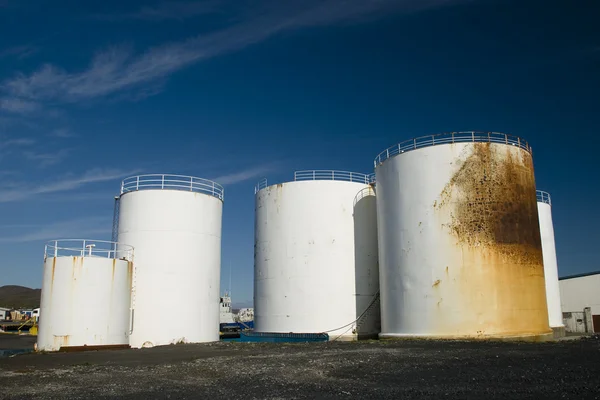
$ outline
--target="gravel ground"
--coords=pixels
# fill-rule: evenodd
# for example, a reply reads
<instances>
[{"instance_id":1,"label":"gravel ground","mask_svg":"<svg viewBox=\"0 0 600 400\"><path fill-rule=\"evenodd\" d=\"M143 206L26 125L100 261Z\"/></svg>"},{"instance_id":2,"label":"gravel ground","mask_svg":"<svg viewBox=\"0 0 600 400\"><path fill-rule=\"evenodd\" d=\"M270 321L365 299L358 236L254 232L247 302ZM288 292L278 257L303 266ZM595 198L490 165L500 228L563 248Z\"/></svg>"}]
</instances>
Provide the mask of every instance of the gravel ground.
<instances>
[{"instance_id":1,"label":"gravel ground","mask_svg":"<svg viewBox=\"0 0 600 400\"><path fill-rule=\"evenodd\" d=\"M600 398L600 337L546 343L427 341L421 340L375 341L356 343L275 344L225 343L165 346L151 349L99 351L75 353L29 354L0 359L0 399L189 399L199 398L216 399L310 399L349 398L383 399L444 397L449 398L522 399L571 398L575 399Z\"/></svg>"}]
</instances>

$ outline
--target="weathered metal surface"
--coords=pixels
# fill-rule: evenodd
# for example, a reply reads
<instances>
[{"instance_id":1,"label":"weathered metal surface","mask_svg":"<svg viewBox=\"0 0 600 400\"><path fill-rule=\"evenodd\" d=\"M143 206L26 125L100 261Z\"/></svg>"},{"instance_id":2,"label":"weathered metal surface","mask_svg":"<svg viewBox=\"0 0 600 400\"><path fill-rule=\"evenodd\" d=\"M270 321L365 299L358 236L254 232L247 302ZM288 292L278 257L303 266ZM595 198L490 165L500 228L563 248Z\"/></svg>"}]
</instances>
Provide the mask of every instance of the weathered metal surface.
<instances>
[{"instance_id":1,"label":"weathered metal surface","mask_svg":"<svg viewBox=\"0 0 600 400\"><path fill-rule=\"evenodd\" d=\"M128 272L132 268L131 261L100 257L82 257L60 256L46 258L44 265L39 327L37 342L37 351L57 351L62 348L74 346L102 346L128 344L129 311L131 283Z\"/></svg>"},{"instance_id":2,"label":"weathered metal surface","mask_svg":"<svg viewBox=\"0 0 600 400\"><path fill-rule=\"evenodd\" d=\"M256 193L255 244L255 284L254 288L255 332L328 332L331 338L353 339L357 335L378 334L379 307L372 308L368 314L356 321L373 299L378 290L377 236L375 203L373 194L365 194L355 203L356 195L363 189L369 189L368 185L352 182L315 180L291 182L269 186Z\"/></svg>"},{"instance_id":3,"label":"weathered metal surface","mask_svg":"<svg viewBox=\"0 0 600 400\"><path fill-rule=\"evenodd\" d=\"M549 328L533 166L531 154L516 146L491 143L456 143L423 148L392 157L376 167L379 236L382 315L382 336L484 337L498 336L545 335L551 332Z\"/></svg>"},{"instance_id":4,"label":"weathered metal surface","mask_svg":"<svg viewBox=\"0 0 600 400\"><path fill-rule=\"evenodd\" d=\"M551 205L548 203L538 201L537 203L542 245L547 304L548 308L549 321L550 327L559 332L564 326L563 322L561 304L557 262Z\"/></svg>"},{"instance_id":5,"label":"weathered metal surface","mask_svg":"<svg viewBox=\"0 0 600 400\"><path fill-rule=\"evenodd\" d=\"M119 213L118 236L121 241L132 245L135 249L134 289L130 345L134 348L148 347L183 342L210 342L219 340L219 307L222 211L223 203L219 198L208 194L179 190L163 190L159 188L128 192L121 195ZM183 306L185 318L179 324L156 324L158 317L180 313Z\"/></svg>"}]
</instances>

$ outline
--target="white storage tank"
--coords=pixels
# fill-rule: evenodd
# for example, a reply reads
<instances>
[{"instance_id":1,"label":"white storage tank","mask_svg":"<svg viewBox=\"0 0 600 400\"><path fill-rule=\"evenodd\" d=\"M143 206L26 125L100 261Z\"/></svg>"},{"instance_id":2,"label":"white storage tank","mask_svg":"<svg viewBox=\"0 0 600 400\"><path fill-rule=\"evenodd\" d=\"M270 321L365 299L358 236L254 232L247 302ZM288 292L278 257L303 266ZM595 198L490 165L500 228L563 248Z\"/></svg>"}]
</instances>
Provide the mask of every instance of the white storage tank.
<instances>
[{"instance_id":1,"label":"white storage tank","mask_svg":"<svg viewBox=\"0 0 600 400\"><path fill-rule=\"evenodd\" d=\"M552 332L549 327L532 155L529 145L519 138L497 133L477 132L459 132L424 137L403 142L384 151L375 160L380 271L382 338L410 336L460 338L512 337L547 338Z\"/></svg>"},{"instance_id":2,"label":"white storage tank","mask_svg":"<svg viewBox=\"0 0 600 400\"><path fill-rule=\"evenodd\" d=\"M122 182L118 216L118 237L120 242L130 243L136 250L136 263L132 296L133 318L133 328L130 338L130 347L137 348L180 343L210 342L219 340L219 305L223 188L218 183L195 177L156 174L128 177Z\"/></svg>"},{"instance_id":3,"label":"white storage tank","mask_svg":"<svg viewBox=\"0 0 600 400\"><path fill-rule=\"evenodd\" d=\"M552 217L551 200L549 193L537 190L537 203L543 255L546 293L550 328L554 331L554 335L556 338L565 336L565 327L563 323L561 304L555 240Z\"/></svg>"},{"instance_id":4,"label":"white storage tank","mask_svg":"<svg viewBox=\"0 0 600 400\"><path fill-rule=\"evenodd\" d=\"M370 176L364 174L338 171L297 171L294 176L294 181L268 186L264 180L256 189L255 250L254 325L256 332L301 333L329 333L330 339L351 340L358 338L377 337L379 330L379 313L378 292L379 288L376 213L376 204Z\"/></svg>"},{"instance_id":5,"label":"white storage tank","mask_svg":"<svg viewBox=\"0 0 600 400\"><path fill-rule=\"evenodd\" d=\"M51 240L45 248L39 327L36 346L38 351L56 351L67 348L128 347L130 327L130 300L133 266L133 248L127 245L95 240Z\"/></svg>"}]
</instances>

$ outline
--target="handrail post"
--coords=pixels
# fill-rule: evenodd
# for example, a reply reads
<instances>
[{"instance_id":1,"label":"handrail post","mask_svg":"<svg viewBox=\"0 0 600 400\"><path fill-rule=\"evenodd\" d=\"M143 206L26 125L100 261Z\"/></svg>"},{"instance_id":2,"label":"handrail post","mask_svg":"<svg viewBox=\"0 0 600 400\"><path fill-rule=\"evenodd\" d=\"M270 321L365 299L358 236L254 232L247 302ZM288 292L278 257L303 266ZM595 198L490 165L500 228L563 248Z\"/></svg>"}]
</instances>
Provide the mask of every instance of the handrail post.
<instances>
[{"instance_id":1,"label":"handrail post","mask_svg":"<svg viewBox=\"0 0 600 400\"><path fill-rule=\"evenodd\" d=\"M505 144L508 145L508 135L506 134L504 134L505 138Z\"/></svg>"},{"instance_id":2,"label":"handrail post","mask_svg":"<svg viewBox=\"0 0 600 400\"><path fill-rule=\"evenodd\" d=\"M139 190L139 176L137 176L136 179L136 191Z\"/></svg>"},{"instance_id":3,"label":"handrail post","mask_svg":"<svg viewBox=\"0 0 600 400\"><path fill-rule=\"evenodd\" d=\"M163 173L161 181L161 189L164 189L164 183L165 177Z\"/></svg>"},{"instance_id":4,"label":"handrail post","mask_svg":"<svg viewBox=\"0 0 600 400\"><path fill-rule=\"evenodd\" d=\"M475 142L475 132L474 131L470 132L472 133L472 142Z\"/></svg>"},{"instance_id":5,"label":"handrail post","mask_svg":"<svg viewBox=\"0 0 600 400\"><path fill-rule=\"evenodd\" d=\"M193 191L193 177L190 177L190 191Z\"/></svg>"},{"instance_id":6,"label":"handrail post","mask_svg":"<svg viewBox=\"0 0 600 400\"><path fill-rule=\"evenodd\" d=\"M520 137L517 138L519 149L521 147L520 138Z\"/></svg>"},{"instance_id":7,"label":"handrail post","mask_svg":"<svg viewBox=\"0 0 600 400\"><path fill-rule=\"evenodd\" d=\"M451 135L451 143L454 143L454 132L452 132Z\"/></svg>"},{"instance_id":8,"label":"handrail post","mask_svg":"<svg viewBox=\"0 0 600 400\"><path fill-rule=\"evenodd\" d=\"M316 172L317 171L313 170L313 180L316 180Z\"/></svg>"},{"instance_id":9,"label":"handrail post","mask_svg":"<svg viewBox=\"0 0 600 400\"><path fill-rule=\"evenodd\" d=\"M416 150L417 148L416 138L414 138L413 141L413 150Z\"/></svg>"},{"instance_id":10,"label":"handrail post","mask_svg":"<svg viewBox=\"0 0 600 400\"><path fill-rule=\"evenodd\" d=\"M435 137L436 136L432 135L432 145L435 145Z\"/></svg>"},{"instance_id":11,"label":"handrail post","mask_svg":"<svg viewBox=\"0 0 600 400\"><path fill-rule=\"evenodd\" d=\"M55 239L54 248L54 256L56 259L58 252L58 244L57 246L58 241L56 240Z\"/></svg>"}]
</instances>

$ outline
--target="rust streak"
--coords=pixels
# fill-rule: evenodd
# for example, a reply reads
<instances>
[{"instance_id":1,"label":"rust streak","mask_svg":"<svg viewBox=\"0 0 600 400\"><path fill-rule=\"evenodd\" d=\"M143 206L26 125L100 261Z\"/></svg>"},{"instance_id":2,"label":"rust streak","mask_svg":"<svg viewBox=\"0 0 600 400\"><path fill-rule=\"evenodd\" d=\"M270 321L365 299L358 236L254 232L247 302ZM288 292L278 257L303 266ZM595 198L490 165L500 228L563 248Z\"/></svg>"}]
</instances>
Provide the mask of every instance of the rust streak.
<instances>
[{"instance_id":1,"label":"rust streak","mask_svg":"<svg viewBox=\"0 0 600 400\"><path fill-rule=\"evenodd\" d=\"M441 192L441 200L436 207L452 206L453 210L450 223L446 225L458 239L459 244L474 247L494 248L499 253L520 264L542 265L542 254L532 156L527 152L519 149L520 155L514 157L509 147L503 153L498 146L490 143L474 143L473 153L468 157Z\"/></svg>"}]
</instances>

